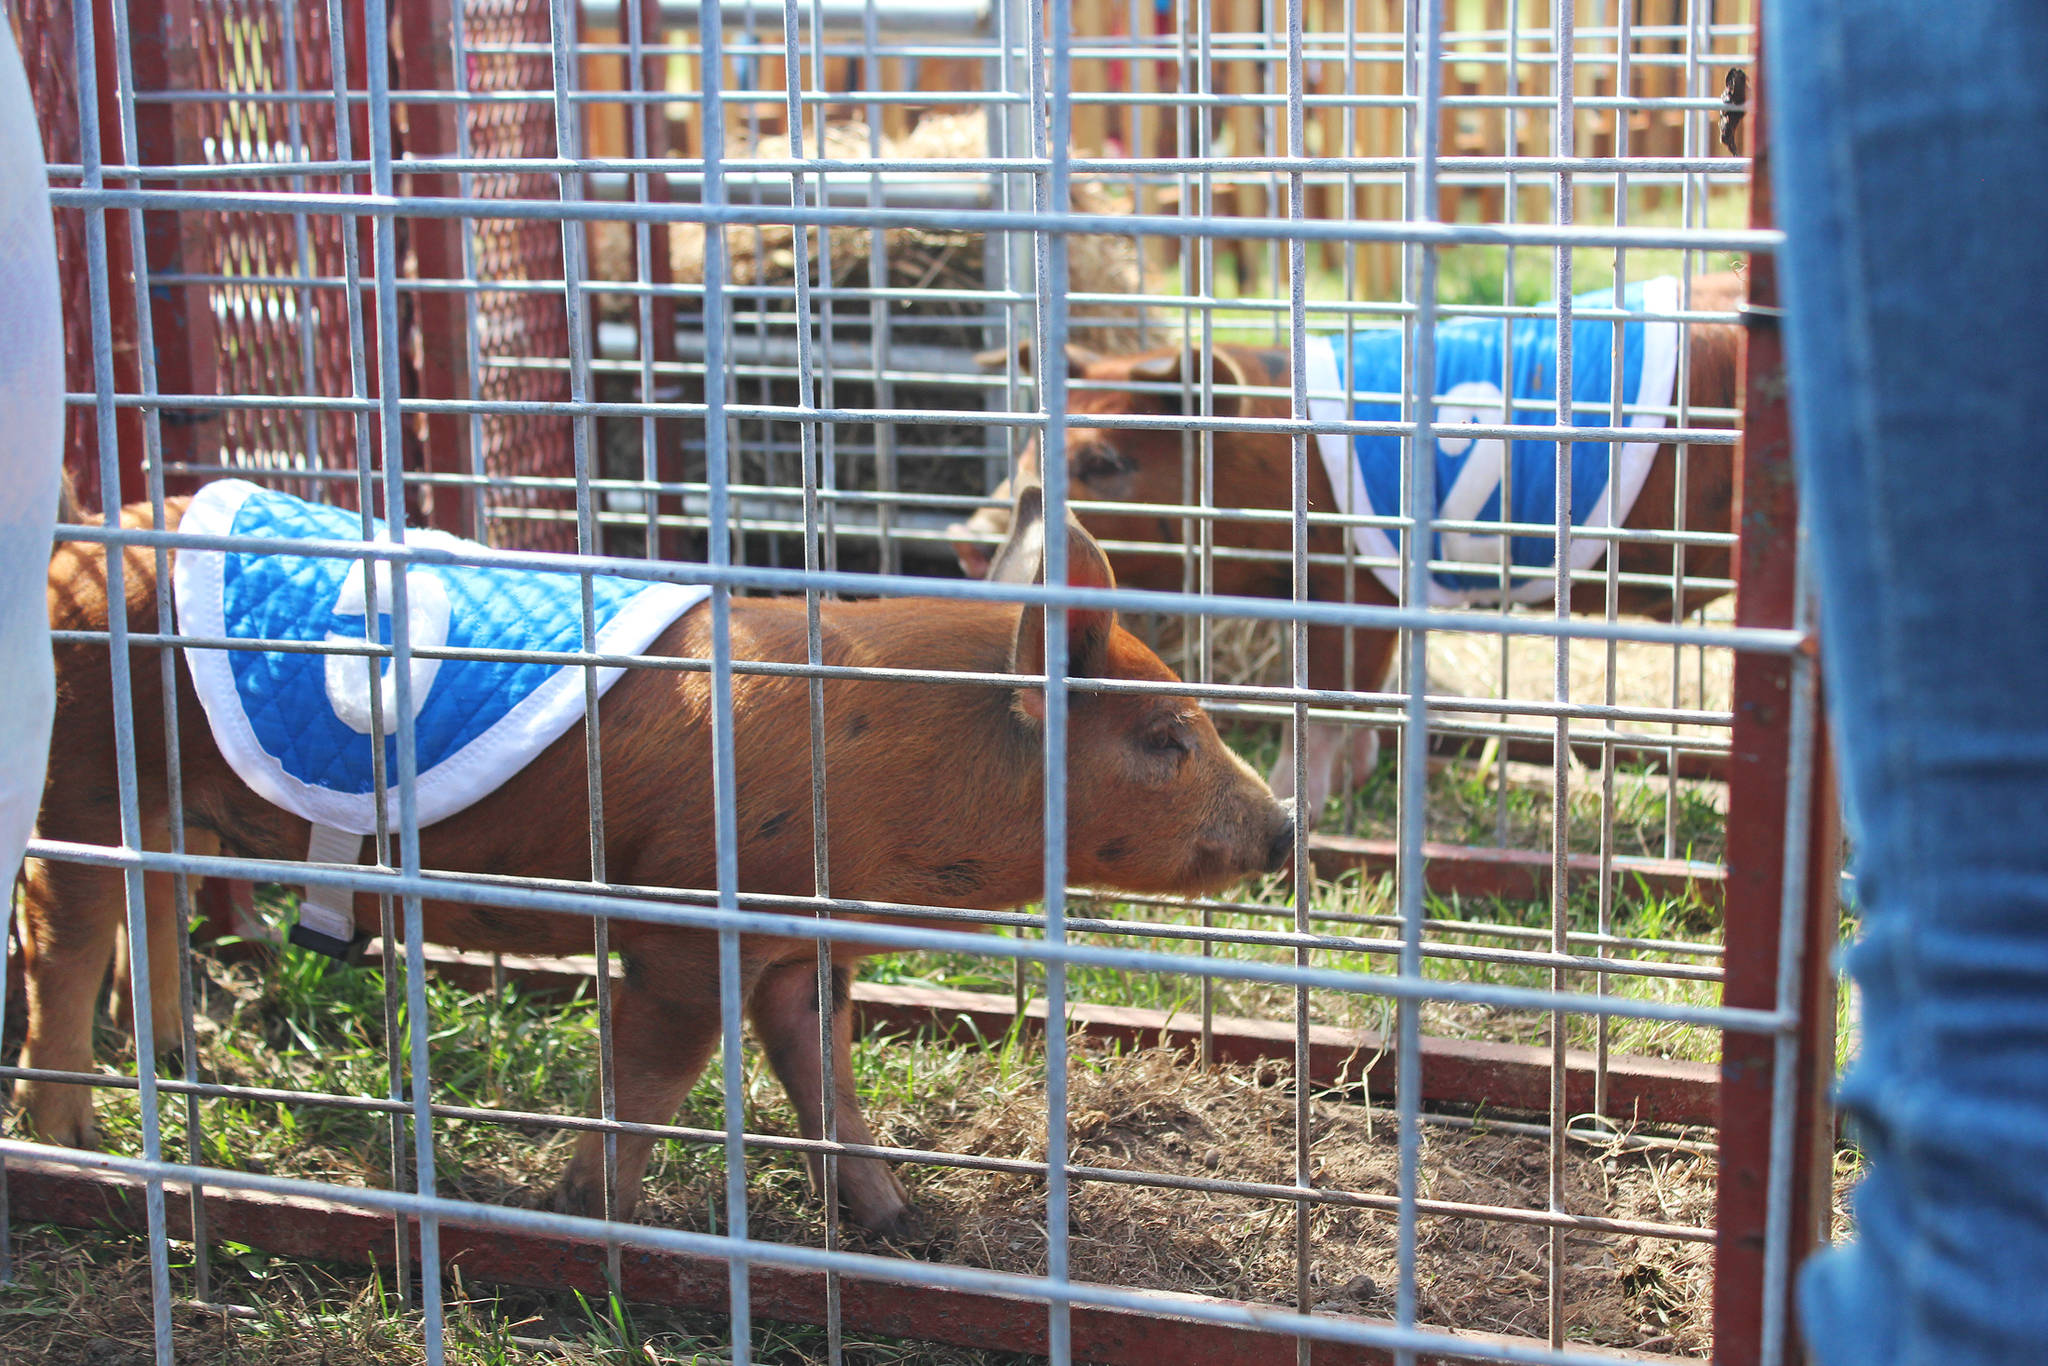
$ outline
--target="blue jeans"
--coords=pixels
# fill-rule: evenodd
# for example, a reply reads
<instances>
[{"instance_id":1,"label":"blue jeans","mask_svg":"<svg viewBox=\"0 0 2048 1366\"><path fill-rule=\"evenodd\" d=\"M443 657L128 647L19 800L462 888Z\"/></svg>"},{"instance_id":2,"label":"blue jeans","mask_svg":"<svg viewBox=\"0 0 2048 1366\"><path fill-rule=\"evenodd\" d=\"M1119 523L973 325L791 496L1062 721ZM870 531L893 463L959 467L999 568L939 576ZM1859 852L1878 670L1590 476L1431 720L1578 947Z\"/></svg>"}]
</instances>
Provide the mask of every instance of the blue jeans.
<instances>
[{"instance_id":1,"label":"blue jeans","mask_svg":"<svg viewBox=\"0 0 2048 1366\"><path fill-rule=\"evenodd\" d=\"M1847 956L1863 994L1861 1053L1840 1090L1870 1165L1855 1199L1856 1242L1814 1259L1801 1283L1802 1330L1822 1366L2010 1366L2048 1361L2048 135L2048 5L2030 0L1768 0L1765 9L1768 110L1778 216L1790 239L1781 261L1796 451L1820 597L1825 672L1864 910L1863 935Z\"/></svg>"}]
</instances>

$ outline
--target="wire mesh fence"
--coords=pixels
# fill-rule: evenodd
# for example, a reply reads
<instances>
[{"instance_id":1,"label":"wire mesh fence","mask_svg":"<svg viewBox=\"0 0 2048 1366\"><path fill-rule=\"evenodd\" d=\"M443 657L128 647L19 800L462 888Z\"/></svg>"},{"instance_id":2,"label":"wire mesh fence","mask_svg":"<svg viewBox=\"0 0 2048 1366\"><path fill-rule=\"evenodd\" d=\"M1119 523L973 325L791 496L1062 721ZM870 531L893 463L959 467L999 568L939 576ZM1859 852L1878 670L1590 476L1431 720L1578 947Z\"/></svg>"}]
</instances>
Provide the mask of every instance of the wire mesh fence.
<instances>
[{"instance_id":1,"label":"wire mesh fence","mask_svg":"<svg viewBox=\"0 0 2048 1366\"><path fill-rule=\"evenodd\" d=\"M1830 1204L1817 1105L1834 1023L1824 983L1826 786L1781 466L1737 456L1736 421L1759 431L1757 320L1773 243L1723 78L1753 61L1753 4L1040 3L213 3L51 6L9 5L37 84L70 288L72 464L82 515L61 527L51 583L66 710L18 918L16 1134L0 1142L16 1219L113 1213L147 1233L156 1358L177 1351L181 1306L243 1296L214 1243L381 1262L418 1309L427 1359L462 1354L447 1274L702 1308L717 1352L839 1361L882 1332L928 1351L1144 1361L1170 1350L1368 1360L1788 1359L1785 1280ZM95 1062L92 1009L112 962L111 1015L149 1047ZM748 1024L785 1096L747 1081Z\"/></svg>"}]
</instances>

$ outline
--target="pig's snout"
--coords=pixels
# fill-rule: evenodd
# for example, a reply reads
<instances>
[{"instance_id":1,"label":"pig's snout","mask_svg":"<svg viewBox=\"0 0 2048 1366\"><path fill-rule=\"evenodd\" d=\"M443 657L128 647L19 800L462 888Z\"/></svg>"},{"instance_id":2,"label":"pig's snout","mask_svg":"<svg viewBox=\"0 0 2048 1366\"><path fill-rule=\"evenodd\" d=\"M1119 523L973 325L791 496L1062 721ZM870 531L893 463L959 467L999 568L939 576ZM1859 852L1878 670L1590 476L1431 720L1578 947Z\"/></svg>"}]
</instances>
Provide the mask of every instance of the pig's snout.
<instances>
[{"instance_id":1,"label":"pig's snout","mask_svg":"<svg viewBox=\"0 0 2048 1366\"><path fill-rule=\"evenodd\" d=\"M1011 531L1012 510L1007 504L1011 497L1010 486L1006 480L990 496L999 503L976 509L965 521L950 524L947 533L964 574L971 578L985 578L989 572L997 547Z\"/></svg>"},{"instance_id":2,"label":"pig's snout","mask_svg":"<svg viewBox=\"0 0 2048 1366\"><path fill-rule=\"evenodd\" d=\"M1195 844L1195 861L1200 881L1222 886L1243 877L1284 871L1291 865L1297 833L1297 805L1292 799L1280 800L1243 760L1217 740L1216 752L1222 756L1232 773L1224 799L1211 809L1211 821Z\"/></svg>"},{"instance_id":3,"label":"pig's snout","mask_svg":"<svg viewBox=\"0 0 2048 1366\"><path fill-rule=\"evenodd\" d=\"M1263 872L1275 873L1285 870L1294 854L1297 830L1294 804L1289 801L1278 803L1281 810L1281 820L1279 828L1275 831L1268 842Z\"/></svg>"},{"instance_id":4,"label":"pig's snout","mask_svg":"<svg viewBox=\"0 0 2048 1366\"><path fill-rule=\"evenodd\" d=\"M1197 880L1220 887L1247 876L1286 871L1291 866L1297 830L1294 802L1275 799L1263 784L1254 780L1256 791L1243 791L1244 802L1196 842L1194 852Z\"/></svg>"},{"instance_id":5,"label":"pig's snout","mask_svg":"<svg viewBox=\"0 0 2048 1366\"><path fill-rule=\"evenodd\" d=\"M967 523L955 522L948 526L947 533L962 571L967 577L977 579L986 578L991 562L990 547L976 537L986 529Z\"/></svg>"}]
</instances>

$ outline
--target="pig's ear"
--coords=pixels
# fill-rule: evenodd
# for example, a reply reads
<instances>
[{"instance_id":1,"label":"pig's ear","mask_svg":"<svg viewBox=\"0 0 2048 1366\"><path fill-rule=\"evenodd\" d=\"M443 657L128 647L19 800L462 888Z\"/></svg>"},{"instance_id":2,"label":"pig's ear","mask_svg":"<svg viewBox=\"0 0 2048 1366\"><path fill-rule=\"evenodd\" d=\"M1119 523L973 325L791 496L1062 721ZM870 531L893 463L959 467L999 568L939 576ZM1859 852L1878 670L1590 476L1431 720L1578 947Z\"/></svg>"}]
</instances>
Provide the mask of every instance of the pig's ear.
<instances>
[{"instance_id":1,"label":"pig's ear","mask_svg":"<svg viewBox=\"0 0 2048 1366\"><path fill-rule=\"evenodd\" d=\"M1193 351L1181 350L1167 354L1142 358L1132 364L1129 375L1133 381L1181 386L1185 383L1195 387L1194 401L1198 404L1201 373L1200 357ZM1212 385L1216 387L1252 388L1265 384L1264 376L1254 376L1250 362L1231 347L1212 348ZM1220 418L1235 418L1247 414L1253 401L1248 395L1213 393L1213 414ZM1162 396L1171 407L1180 407L1180 396L1171 394Z\"/></svg>"},{"instance_id":2,"label":"pig's ear","mask_svg":"<svg viewBox=\"0 0 2048 1366\"><path fill-rule=\"evenodd\" d=\"M1020 490L1010 539L999 554L989 577L1014 582L1044 582L1043 491L1034 483ZM1069 608L1069 677L1101 677L1107 672L1109 641L1117 618L1114 609ZM1114 588L1114 577L1104 552L1070 510L1066 515L1069 584L1077 588ZM1028 606L1021 615L1013 655L1013 672L1036 675L1045 673L1044 609ZM1035 687L1018 690L1018 708L1036 720L1045 715L1044 693Z\"/></svg>"},{"instance_id":3,"label":"pig's ear","mask_svg":"<svg viewBox=\"0 0 2048 1366\"><path fill-rule=\"evenodd\" d=\"M985 578L993 582L1032 583L1042 578L1043 556L1043 488L1037 481L1021 482L1017 489L1006 539L990 560Z\"/></svg>"},{"instance_id":4,"label":"pig's ear","mask_svg":"<svg viewBox=\"0 0 2048 1366\"><path fill-rule=\"evenodd\" d=\"M1102 354L1071 343L1064 348L1070 379L1084 378L1087 368L1106 359ZM977 354L975 358L977 364L985 373L1000 373L1006 369L1011 353L999 348ZM1028 374L1034 373L1034 343L1027 339L1018 343L1015 353L1019 371Z\"/></svg>"}]
</instances>

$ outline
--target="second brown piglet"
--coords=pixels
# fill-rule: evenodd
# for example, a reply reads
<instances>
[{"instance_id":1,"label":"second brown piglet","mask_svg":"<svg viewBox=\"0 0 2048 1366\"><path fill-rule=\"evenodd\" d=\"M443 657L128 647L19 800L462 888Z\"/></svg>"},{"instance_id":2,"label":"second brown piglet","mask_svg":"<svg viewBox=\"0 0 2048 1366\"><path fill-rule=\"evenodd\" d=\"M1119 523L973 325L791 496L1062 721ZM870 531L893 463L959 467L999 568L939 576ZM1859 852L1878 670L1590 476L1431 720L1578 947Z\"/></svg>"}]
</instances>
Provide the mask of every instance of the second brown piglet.
<instances>
[{"instance_id":1,"label":"second brown piglet","mask_svg":"<svg viewBox=\"0 0 2048 1366\"><path fill-rule=\"evenodd\" d=\"M1090 419L1181 414L1183 386L1200 386L1198 358L1181 348L1112 357L1069 345L1064 356L1071 382L1065 456L1070 499L1092 505L1082 518L1107 547L1125 585L1166 592L1183 588L1190 522L1160 509L1196 501L1182 431L1098 425ZM1731 529L1732 462L1715 447L1697 447L1682 480L1677 446L1660 444L1623 526L1641 531L1727 532ZM1615 604L1621 613L1667 617L1703 606L1721 591L1696 581L1728 578L1729 554L1721 545L1682 548L1645 538L1620 542L1618 560L1626 580ZM1292 506L1293 438L1279 432L1218 430L1213 436L1213 508L1284 511ZM1292 524L1283 516L1255 520L1223 516L1214 522L1214 591L1224 595L1290 597L1292 588ZM1216 418L1285 419L1290 415L1291 356L1284 348L1219 345L1210 352ZM1308 686L1317 690L1377 689L1389 673L1397 643L1395 632L1316 625L1307 629ZM1742 345L1742 328L1726 321L1687 324L1685 393L1696 408L1734 408ZM1371 728L1310 722L1304 816L1313 822L1338 784L1346 753L1351 782L1362 783L1375 766L1378 736ZM1309 527L1307 596L1314 601L1393 605L1395 596L1374 572L1342 560L1346 532L1338 525L1319 521ZM1007 485L993 495L999 502L952 529L961 565L971 578L987 571L989 541L1006 530ZM1742 306L1745 291L1738 276L1716 273L1691 280L1688 303L1696 311L1730 311ZM1330 476L1312 449L1306 468L1308 509L1313 513L1342 512ZM1291 724L1270 780L1276 793L1292 795L1295 772ZM1600 611L1606 585L1582 581L1572 593L1574 610ZM1019 458L1020 477L1041 478L1036 441ZM1676 603L1669 581L1680 562L1689 581L1683 603ZM999 351L983 358L993 369L1008 359ZM1691 426L1726 425L1692 415Z\"/></svg>"}]
</instances>

